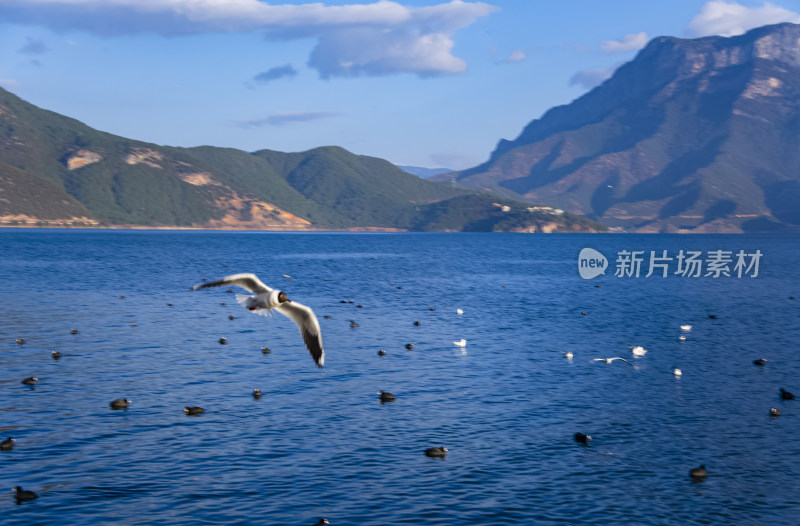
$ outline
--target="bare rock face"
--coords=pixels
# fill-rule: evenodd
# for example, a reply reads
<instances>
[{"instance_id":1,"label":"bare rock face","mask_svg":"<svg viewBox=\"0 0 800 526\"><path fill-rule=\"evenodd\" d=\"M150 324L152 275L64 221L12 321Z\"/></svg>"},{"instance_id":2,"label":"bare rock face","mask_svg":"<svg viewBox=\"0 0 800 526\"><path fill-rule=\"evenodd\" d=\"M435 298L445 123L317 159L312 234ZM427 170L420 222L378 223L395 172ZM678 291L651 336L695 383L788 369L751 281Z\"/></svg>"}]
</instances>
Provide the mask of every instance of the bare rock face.
<instances>
[{"instance_id":1,"label":"bare rock face","mask_svg":"<svg viewBox=\"0 0 800 526\"><path fill-rule=\"evenodd\" d=\"M549 205L587 216L609 226L644 232L738 232L800 229L800 210L793 203L800 201L800 109L800 26L788 23L758 28L736 38L711 37L689 40L663 36L652 40L632 61L620 67L609 80L568 105L554 108L530 123L514 141L501 140L488 162L454 175L459 184ZM452 172L438 179L454 179Z\"/></svg>"},{"instance_id":2,"label":"bare rock face","mask_svg":"<svg viewBox=\"0 0 800 526\"><path fill-rule=\"evenodd\" d=\"M72 171L100 161L104 158L98 153L84 149L80 149L74 153L68 155L65 159L65 163L68 169Z\"/></svg>"},{"instance_id":3,"label":"bare rock face","mask_svg":"<svg viewBox=\"0 0 800 526\"><path fill-rule=\"evenodd\" d=\"M135 148L125 157L124 162L129 165L143 164L155 168L163 168L161 164L158 164L165 158L162 154L154 150L146 148Z\"/></svg>"}]
</instances>

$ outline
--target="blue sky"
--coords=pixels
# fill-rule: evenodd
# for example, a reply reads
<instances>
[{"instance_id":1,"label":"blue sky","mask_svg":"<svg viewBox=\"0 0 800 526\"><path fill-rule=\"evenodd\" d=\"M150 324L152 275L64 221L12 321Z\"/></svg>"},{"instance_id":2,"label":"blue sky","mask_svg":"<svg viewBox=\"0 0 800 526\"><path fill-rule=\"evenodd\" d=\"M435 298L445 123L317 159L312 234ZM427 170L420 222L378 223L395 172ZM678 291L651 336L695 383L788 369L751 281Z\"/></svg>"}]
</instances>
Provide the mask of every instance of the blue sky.
<instances>
[{"instance_id":1,"label":"blue sky","mask_svg":"<svg viewBox=\"0 0 800 526\"><path fill-rule=\"evenodd\" d=\"M531 121L553 106L571 102L632 57L652 37L667 35L689 38L714 34L730 36L767 23L800 22L800 0L775 2L673 0L667 3L620 0L503 0L479 2L427 0L367 1L150 0L0 0L0 85L32 103L75 118L95 128L139 140L175 146L211 145L253 150L301 151L324 145L339 145L359 154L377 156L399 164L462 169L484 162L500 138L512 139Z\"/></svg>"}]
</instances>

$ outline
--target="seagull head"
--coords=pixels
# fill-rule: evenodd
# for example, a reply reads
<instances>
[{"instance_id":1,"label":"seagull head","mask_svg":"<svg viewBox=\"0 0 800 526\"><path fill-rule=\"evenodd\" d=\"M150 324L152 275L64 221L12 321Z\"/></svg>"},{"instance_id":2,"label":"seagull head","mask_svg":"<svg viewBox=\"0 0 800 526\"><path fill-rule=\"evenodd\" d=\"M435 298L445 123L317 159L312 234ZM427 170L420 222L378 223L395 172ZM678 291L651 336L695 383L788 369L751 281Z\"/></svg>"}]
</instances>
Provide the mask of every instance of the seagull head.
<instances>
[{"instance_id":1,"label":"seagull head","mask_svg":"<svg viewBox=\"0 0 800 526\"><path fill-rule=\"evenodd\" d=\"M288 297L284 292L279 292L278 296L277 298L279 303L290 302L291 302Z\"/></svg>"}]
</instances>

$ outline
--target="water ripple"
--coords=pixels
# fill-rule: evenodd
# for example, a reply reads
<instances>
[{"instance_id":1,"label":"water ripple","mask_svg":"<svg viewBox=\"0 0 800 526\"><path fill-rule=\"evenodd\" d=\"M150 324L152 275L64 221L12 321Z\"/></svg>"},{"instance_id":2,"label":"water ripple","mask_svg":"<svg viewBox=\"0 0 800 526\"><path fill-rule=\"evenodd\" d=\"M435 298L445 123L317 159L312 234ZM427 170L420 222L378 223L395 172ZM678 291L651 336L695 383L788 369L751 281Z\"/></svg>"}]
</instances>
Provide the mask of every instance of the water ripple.
<instances>
[{"instance_id":1,"label":"water ripple","mask_svg":"<svg viewBox=\"0 0 800 526\"><path fill-rule=\"evenodd\" d=\"M800 291L791 266L800 252L793 238L733 236L537 236L429 234L409 235L104 232L2 230L0 310L0 434L17 438L16 448L0 453L4 484L37 490L41 498L16 506L10 493L0 500L2 524L253 524L310 525L324 515L335 525L724 524L795 524L800 507L797 433L800 421L792 403L778 399L778 386L797 391L800 365L794 358L799 303L786 300ZM622 280L607 276L595 284L578 278L573 258L587 244L609 253L622 249L761 249L769 258L757 280ZM324 371L315 368L291 322L248 315L223 291L188 292L191 283L240 271L253 271L332 319L320 319L328 355ZM629 356L628 344L644 345L650 353L628 365L592 363L594 357ZM424 449L444 444L450 451L445 459L427 458ZM687 470L704 463L711 476L693 483ZM112 411L107 404L120 396L134 401L128 410ZM595 437L587 447L571 439L576 430ZM188 417L182 411L187 404L205 407L204 415ZM677 340L682 322L695 325L684 343ZM380 404L378 389L397 394L395 402ZM35 390L21 385L21 378L40 376ZM783 409L783 417L769 418L769 406ZM770 361L760 369L750 362L763 355ZM46 303L30 291L51 290ZM463 351L450 343L462 337L469 342ZM249 394L256 386L265 394L258 401ZM679 380L670 373L675 366L685 371ZM254 264L248 253L268 254ZM62 351L61 360L51 360L51 349Z\"/></svg>"}]
</instances>

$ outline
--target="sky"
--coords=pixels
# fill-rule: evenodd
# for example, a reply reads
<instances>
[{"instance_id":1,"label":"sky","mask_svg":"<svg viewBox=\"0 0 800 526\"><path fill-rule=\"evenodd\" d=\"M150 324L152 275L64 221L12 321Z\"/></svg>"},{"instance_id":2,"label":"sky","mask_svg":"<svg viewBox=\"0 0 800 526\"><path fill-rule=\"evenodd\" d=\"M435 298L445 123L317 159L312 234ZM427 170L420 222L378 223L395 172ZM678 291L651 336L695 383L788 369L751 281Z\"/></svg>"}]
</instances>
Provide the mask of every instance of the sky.
<instances>
[{"instance_id":1,"label":"sky","mask_svg":"<svg viewBox=\"0 0 800 526\"><path fill-rule=\"evenodd\" d=\"M765 24L800 21L800 0L760 1L522 0L451 1L433 0L358 1L252 0L0 0L0 86L36 105L77 119L97 129L145 142L184 147L207 145L252 150L304 151L318 146L339 145L357 154L380 157L401 165L466 169L485 161L501 138L514 139L528 123L552 107L569 103L608 77L653 38L666 35L689 39L710 35L733 36Z\"/></svg>"}]
</instances>

